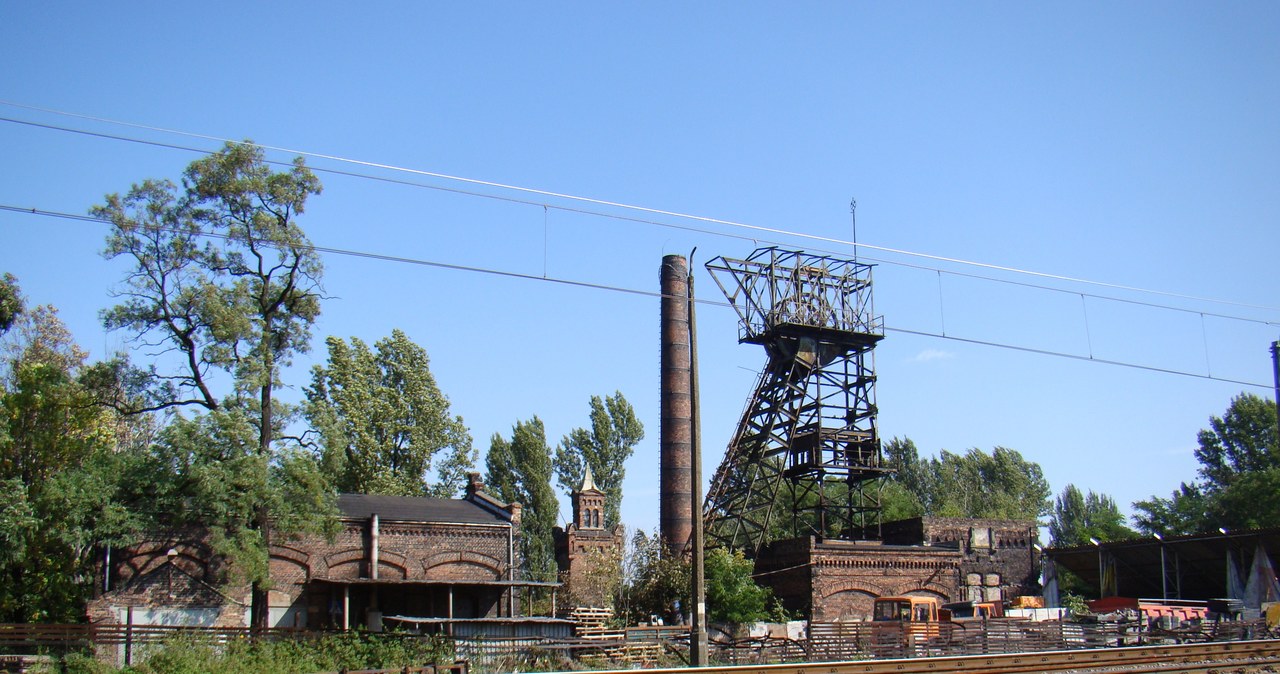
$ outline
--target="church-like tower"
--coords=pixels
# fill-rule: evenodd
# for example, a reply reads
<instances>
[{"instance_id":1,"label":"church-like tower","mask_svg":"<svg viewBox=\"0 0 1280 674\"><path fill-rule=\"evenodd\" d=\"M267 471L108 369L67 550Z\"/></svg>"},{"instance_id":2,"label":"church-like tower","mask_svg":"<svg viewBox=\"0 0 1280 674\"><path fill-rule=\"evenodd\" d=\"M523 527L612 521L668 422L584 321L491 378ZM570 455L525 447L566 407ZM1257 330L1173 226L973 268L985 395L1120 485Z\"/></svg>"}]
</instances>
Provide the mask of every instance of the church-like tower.
<instances>
[{"instance_id":1,"label":"church-like tower","mask_svg":"<svg viewBox=\"0 0 1280 674\"><path fill-rule=\"evenodd\" d=\"M580 487L570 494L573 520L565 528L554 528L557 563L561 582L565 584L568 597L560 606L566 612L578 607L609 607L611 595L621 578L621 557L623 549L623 527L619 525L606 529L604 517L606 495L595 484L589 466Z\"/></svg>"},{"instance_id":2,"label":"church-like tower","mask_svg":"<svg viewBox=\"0 0 1280 674\"><path fill-rule=\"evenodd\" d=\"M574 523L582 530L595 529L604 529L604 522L605 494L595 484L589 467L587 466L582 485L571 497Z\"/></svg>"}]
</instances>

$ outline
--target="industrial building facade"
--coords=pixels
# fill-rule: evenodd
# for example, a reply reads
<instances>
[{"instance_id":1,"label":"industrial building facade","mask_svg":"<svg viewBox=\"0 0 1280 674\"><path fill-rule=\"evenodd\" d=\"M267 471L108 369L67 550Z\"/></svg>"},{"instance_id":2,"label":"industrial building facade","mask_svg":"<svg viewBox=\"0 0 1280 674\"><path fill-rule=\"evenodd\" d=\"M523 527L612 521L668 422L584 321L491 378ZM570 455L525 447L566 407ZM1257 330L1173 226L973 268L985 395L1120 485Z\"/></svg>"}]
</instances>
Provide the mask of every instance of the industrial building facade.
<instances>
[{"instance_id":1,"label":"industrial building facade","mask_svg":"<svg viewBox=\"0 0 1280 674\"><path fill-rule=\"evenodd\" d=\"M447 628L454 631L496 620L510 621L520 616L521 590L551 584L521 581L519 570L520 504L503 504L485 492L478 475L473 474L463 499L449 499L339 494L340 531L332 541L314 535L270 545L270 623L272 627L381 629L384 622L412 625L415 629ZM89 604L88 613L92 622L221 626L247 626L249 587L233 582L228 570L199 532L181 532L115 551L103 583L108 590Z\"/></svg>"},{"instance_id":2,"label":"industrial building facade","mask_svg":"<svg viewBox=\"0 0 1280 674\"><path fill-rule=\"evenodd\" d=\"M873 601L878 597L911 595L936 597L944 603L967 601L1007 601L1017 596L1039 594L1035 522L946 518L916 518L883 524L884 540L822 540L812 537L776 541L765 545L756 561L756 580L771 587L786 608L818 622L827 622L870 619Z\"/></svg>"}]
</instances>

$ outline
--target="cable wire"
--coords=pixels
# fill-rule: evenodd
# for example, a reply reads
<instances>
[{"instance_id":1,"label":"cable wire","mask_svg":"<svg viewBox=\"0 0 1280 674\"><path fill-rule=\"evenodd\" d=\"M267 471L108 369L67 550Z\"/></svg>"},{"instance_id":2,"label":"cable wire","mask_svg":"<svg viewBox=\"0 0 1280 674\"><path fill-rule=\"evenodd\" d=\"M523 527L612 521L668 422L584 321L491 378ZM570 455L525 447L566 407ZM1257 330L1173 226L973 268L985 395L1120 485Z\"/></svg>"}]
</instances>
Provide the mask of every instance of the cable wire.
<instances>
[{"instance_id":1,"label":"cable wire","mask_svg":"<svg viewBox=\"0 0 1280 674\"><path fill-rule=\"evenodd\" d=\"M421 188L518 204L543 207L544 213L549 209L686 231L771 245L784 245L777 241L642 218L571 207L412 181L311 165L310 170L322 173ZM1079 294L1084 297L1186 313L1196 313L1212 317L1271 326L1280 326L1280 322L1263 320L1227 314L1200 311L1181 307L1107 295L1088 293L1027 282L913 264L897 260L871 257L863 257L867 261L913 269L938 272L941 282L941 274L1062 293ZM0 117L1 121L106 139L210 155L210 150L97 132ZM1258 309L1280 311L1280 309L1223 300L1203 299L1208 302ZM293 166L291 162L265 159L265 163L285 167ZM840 255L842 251L814 247L813 252ZM1165 293L1174 297L1194 299L1190 296Z\"/></svg>"},{"instance_id":2,"label":"cable wire","mask_svg":"<svg viewBox=\"0 0 1280 674\"><path fill-rule=\"evenodd\" d=\"M262 149L440 179L583 203L726 226L771 234L812 240L870 250L1035 277L1179 299L1275 311L1279 308L1184 294L1055 274L886 247L812 234L619 202L448 174L340 156L257 143L251 144ZM244 140L239 140L52 109L0 99L1 105L149 131L227 143L244 144ZM0 121L27 123L48 128L58 128L51 125L43 125L1 117ZM161 143L152 143L159 146L179 147Z\"/></svg>"},{"instance_id":3,"label":"cable wire","mask_svg":"<svg viewBox=\"0 0 1280 674\"><path fill-rule=\"evenodd\" d=\"M322 253L450 270L484 274L522 280L546 282L562 285L655 298L663 297L662 292L645 290L482 267L463 265L347 249L312 245L312 250ZM1172 369L1098 358L1063 352L909 329L885 326L884 331L947 340L957 342L1122 367L1165 374L1170 374L1259 388L1271 389L1271 385ZM92 216L64 213L33 208L23 208L0 204L0 211L110 225L110 221ZM732 309L730 302L698 299L696 303ZM226 240L228 236L205 232L201 236ZM170 228L154 228L168 232Z\"/></svg>"}]
</instances>

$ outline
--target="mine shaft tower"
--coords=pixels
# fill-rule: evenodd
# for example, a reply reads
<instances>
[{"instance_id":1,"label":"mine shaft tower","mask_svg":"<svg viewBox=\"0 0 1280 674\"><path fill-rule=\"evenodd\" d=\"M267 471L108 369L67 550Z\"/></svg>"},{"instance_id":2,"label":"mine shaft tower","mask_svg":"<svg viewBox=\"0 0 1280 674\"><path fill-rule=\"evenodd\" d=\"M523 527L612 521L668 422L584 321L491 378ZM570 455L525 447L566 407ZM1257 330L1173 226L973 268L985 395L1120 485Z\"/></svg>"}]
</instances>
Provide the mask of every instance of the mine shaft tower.
<instances>
[{"instance_id":1,"label":"mine shaft tower","mask_svg":"<svg viewBox=\"0 0 1280 674\"><path fill-rule=\"evenodd\" d=\"M740 317L740 343L761 344L769 358L709 489L703 510L708 543L743 549L752 556L768 541L807 535L840 539L878 538L880 506L877 480L889 472L882 467L876 421L874 347L883 337L883 319L873 313L870 264L769 247L756 250L745 261L718 257L705 265Z\"/></svg>"}]
</instances>

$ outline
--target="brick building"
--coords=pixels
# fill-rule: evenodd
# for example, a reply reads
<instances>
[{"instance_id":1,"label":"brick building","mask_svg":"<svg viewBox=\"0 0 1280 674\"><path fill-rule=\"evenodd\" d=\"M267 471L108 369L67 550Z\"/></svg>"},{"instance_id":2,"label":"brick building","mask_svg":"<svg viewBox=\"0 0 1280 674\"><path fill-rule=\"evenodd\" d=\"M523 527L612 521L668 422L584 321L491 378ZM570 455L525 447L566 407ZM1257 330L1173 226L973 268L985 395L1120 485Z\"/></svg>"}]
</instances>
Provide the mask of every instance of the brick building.
<instances>
[{"instance_id":1,"label":"brick building","mask_svg":"<svg viewBox=\"0 0 1280 674\"><path fill-rule=\"evenodd\" d=\"M464 499L444 499L343 494L338 496L341 528L333 541L312 537L277 542L270 547L270 625L313 628L344 628L361 625L380 630L384 620L429 629L467 630L467 624L514 620L520 617L520 591L533 586L556 585L521 580L518 542L521 505L501 503L484 492L478 475L473 474ZM248 586L226 585L227 571L200 535L186 531L113 552L106 592L87 607L92 621L231 626L247 625L249 596Z\"/></svg>"},{"instance_id":2,"label":"brick building","mask_svg":"<svg viewBox=\"0 0 1280 674\"><path fill-rule=\"evenodd\" d=\"M606 529L604 518L605 494L595 484L588 466L582 485L570 495L574 520L564 528L556 527L553 531L559 577L569 592L562 607L567 610L577 607L605 607L609 605L610 594L621 578L621 557L624 541L623 527L619 525Z\"/></svg>"},{"instance_id":3,"label":"brick building","mask_svg":"<svg viewBox=\"0 0 1280 674\"><path fill-rule=\"evenodd\" d=\"M1041 589L1038 580L1040 565L1036 544L1038 537L1038 525L1033 521L956 518L914 518L884 524L881 530L886 544L917 545L956 548L963 556L957 571L958 593L950 601L1007 601L1019 595L1038 595Z\"/></svg>"},{"instance_id":4,"label":"brick building","mask_svg":"<svg viewBox=\"0 0 1280 674\"><path fill-rule=\"evenodd\" d=\"M937 597L944 603L974 600L1008 600L1017 595L1038 593L1038 554L1033 547L1037 530L1035 522L941 518L917 518L884 524L880 541L819 540L813 537L776 541L765 546L756 560L756 580L771 587L786 608L820 622L869 619L874 598L885 596L916 595Z\"/></svg>"}]
</instances>

